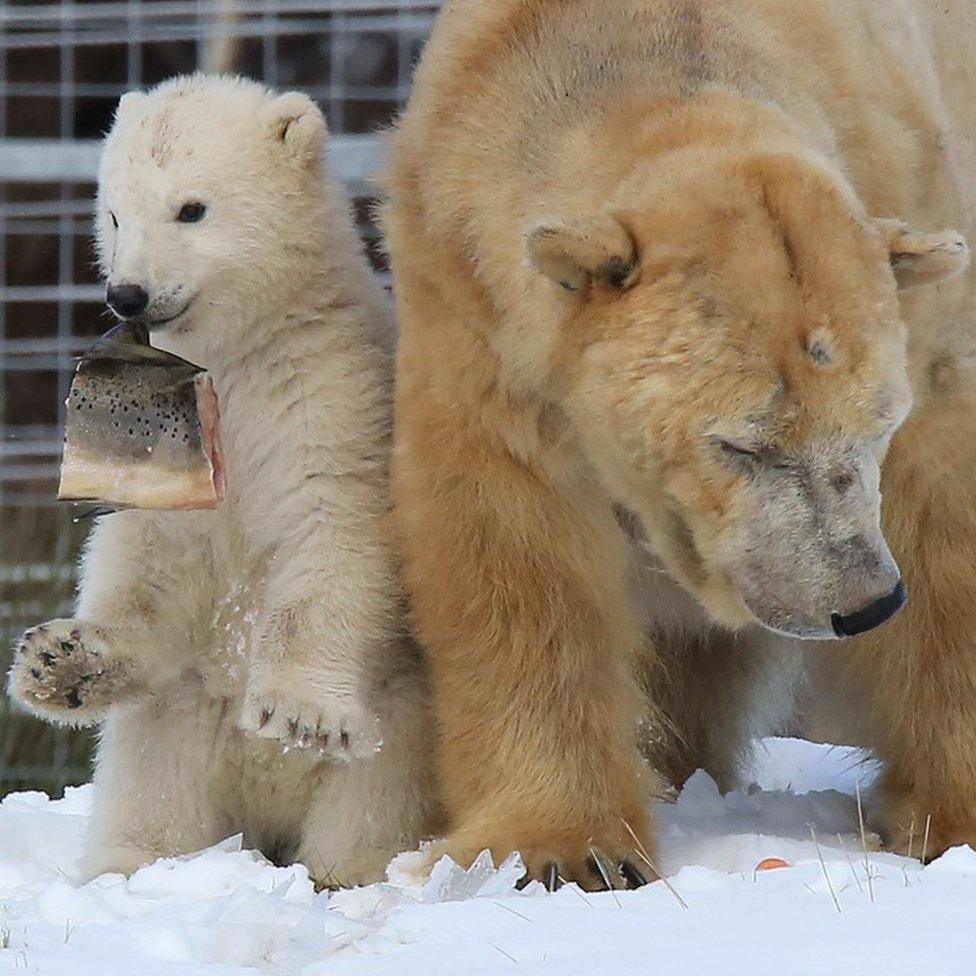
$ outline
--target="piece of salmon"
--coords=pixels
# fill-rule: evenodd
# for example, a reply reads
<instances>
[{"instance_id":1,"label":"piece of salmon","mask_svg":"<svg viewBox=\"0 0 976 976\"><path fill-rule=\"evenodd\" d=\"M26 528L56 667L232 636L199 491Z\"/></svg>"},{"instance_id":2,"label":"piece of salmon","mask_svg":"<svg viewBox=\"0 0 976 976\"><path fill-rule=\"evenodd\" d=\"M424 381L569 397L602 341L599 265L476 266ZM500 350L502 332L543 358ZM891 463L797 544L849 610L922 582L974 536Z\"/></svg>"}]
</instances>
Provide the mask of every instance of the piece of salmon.
<instances>
[{"instance_id":1,"label":"piece of salmon","mask_svg":"<svg viewBox=\"0 0 976 976\"><path fill-rule=\"evenodd\" d=\"M168 509L207 509L216 507L226 496L219 433L219 406L211 378L201 367L151 346L145 326L123 321L99 339L79 361L66 402L65 442L58 496L61 500L94 501L110 508Z\"/></svg>"}]
</instances>

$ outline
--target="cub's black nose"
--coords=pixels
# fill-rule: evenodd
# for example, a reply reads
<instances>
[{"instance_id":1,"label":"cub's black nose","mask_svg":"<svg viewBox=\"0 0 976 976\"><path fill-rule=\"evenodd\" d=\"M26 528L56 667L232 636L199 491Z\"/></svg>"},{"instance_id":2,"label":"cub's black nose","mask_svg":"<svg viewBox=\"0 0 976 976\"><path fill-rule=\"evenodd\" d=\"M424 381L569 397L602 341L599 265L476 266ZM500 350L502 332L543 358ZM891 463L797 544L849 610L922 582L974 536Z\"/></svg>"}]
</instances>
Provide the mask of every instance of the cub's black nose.
<instances>
[{"instance_id":1,"label":"cub's black nose","mask_svg":"<svg viewBox=\"0 0 976 976\"><path fill-rule=\"evenodd\" d=\"M148 294L141 286L133 284L124 284L108 287L106 299L108 307L117 315L122 318L132 318L141 314L146 310L149 300Z\"/></svg>"},{"instance_id":2,"label":"cub's black nose","mask_svg":"<svg viewBox=\"0 0 976 976\"><path fill-rule=\"evenodd\" d=\"M833 614L831 620L835 634L839 637L851 637L865 632L877 627L889 619L905 604L908 594L904 583L900 580L892 592L857 612L847 615Z\"/></svg>"}]
</instances>

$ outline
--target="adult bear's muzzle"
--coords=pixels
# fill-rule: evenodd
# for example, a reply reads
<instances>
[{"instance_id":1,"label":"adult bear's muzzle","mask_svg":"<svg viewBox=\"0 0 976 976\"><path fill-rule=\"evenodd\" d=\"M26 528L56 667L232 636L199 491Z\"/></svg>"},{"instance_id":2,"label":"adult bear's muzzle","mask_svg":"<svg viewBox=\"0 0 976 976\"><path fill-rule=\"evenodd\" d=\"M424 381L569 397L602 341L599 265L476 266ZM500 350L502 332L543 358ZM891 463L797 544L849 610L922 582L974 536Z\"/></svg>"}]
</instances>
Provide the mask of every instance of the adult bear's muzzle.
<instances>
[{"instance_id":1,"label":"adult bear's muzzle","mask_svg":"<svg viewBox=\"0 0 976 976\"><path fill-rule=\"evenodd\" d=\"M907 601L908 593L903 581L899 579L898 583L890 593L874 601L858 611L845 615L835 613L830 617L835 634L840 638L852 637L866 632L880 626L896 614Z\"/></svg>"}]
</instances>

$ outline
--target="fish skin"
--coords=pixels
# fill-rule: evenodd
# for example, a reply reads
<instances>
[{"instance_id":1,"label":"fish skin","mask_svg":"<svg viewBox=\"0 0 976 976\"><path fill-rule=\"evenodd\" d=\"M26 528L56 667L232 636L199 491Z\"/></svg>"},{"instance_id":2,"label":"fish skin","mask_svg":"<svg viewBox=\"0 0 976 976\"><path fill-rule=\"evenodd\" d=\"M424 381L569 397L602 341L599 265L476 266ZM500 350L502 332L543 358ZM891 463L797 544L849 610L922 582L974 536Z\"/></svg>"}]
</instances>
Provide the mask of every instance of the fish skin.
<instances>
[{"instance_id":1,"label":"fish skin","mask_svg":"<svg viewBox=\"0 0 976 976\"><path fill-rule=\"evenodd\" d=\"M211 379L201 367L149 345L147 332L136 323L123 322L97 341L80 360L66 402L65 446L58 499L97 501L114 508L193 509L215 507L224 497L218 426L219 410Z\"/></svg>"},{"instance_id":2,"label":"fish skin","mask_svg":"<svg viewBox=\"0 0 976 976\"><path fill-rule=\"evenodd\" d=\"M190 374L204 372L203 368L176 355L154 347L150 344L148 328L145 324L133 321L122 321L98 338L79 360L83 362L92 362L98 360L106 360L159 366L168 368L177 373L184 369Z\"/></svg>"}]
</instances>

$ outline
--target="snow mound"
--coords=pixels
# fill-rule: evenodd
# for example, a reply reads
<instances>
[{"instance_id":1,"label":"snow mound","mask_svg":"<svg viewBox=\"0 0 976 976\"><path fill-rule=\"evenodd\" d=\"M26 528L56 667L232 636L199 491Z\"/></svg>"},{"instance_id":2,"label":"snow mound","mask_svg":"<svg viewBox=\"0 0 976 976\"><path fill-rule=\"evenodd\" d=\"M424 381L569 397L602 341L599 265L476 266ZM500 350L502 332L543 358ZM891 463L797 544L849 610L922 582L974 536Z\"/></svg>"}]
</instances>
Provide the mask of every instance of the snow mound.
<instances>
[{"instance_id":1,"label":"snow mound","mask_svg":"<svg viewBox=\"0 0 976 976\"><path fill-rule=\"evenodd\" d=\"M670 878L636 892L588 894L571 885L550 896L538 884L515 892L522 865L512 857L496 871L485 856L466 871L444 859L426 881L417 878L418 854L403 854L392 863L387 883L331 894L315 892L304 867L277 868L233 838L191 857L159 861L127 879L110 874L78 888L67 882L78 856L90 799L90 786L70 791L58 802L36 793L9 795L0 806L0 971L26 970L52 976L256 976L261 973L294 976L445 976L523 973L569 976L652 974L832 974L852 968L894 976L925 971L947 976L972 973L972 932L976 923L976 852L955 848L930 866L862 847L853 792L860 783L867 808L876 767L861 751L792 740L758 742L748 789L723 796L702 771L690 778L675 803L658 807L661 867ZM786 870L756 871L766 857L788 861Z\"/></svg>"}]
</instances>

